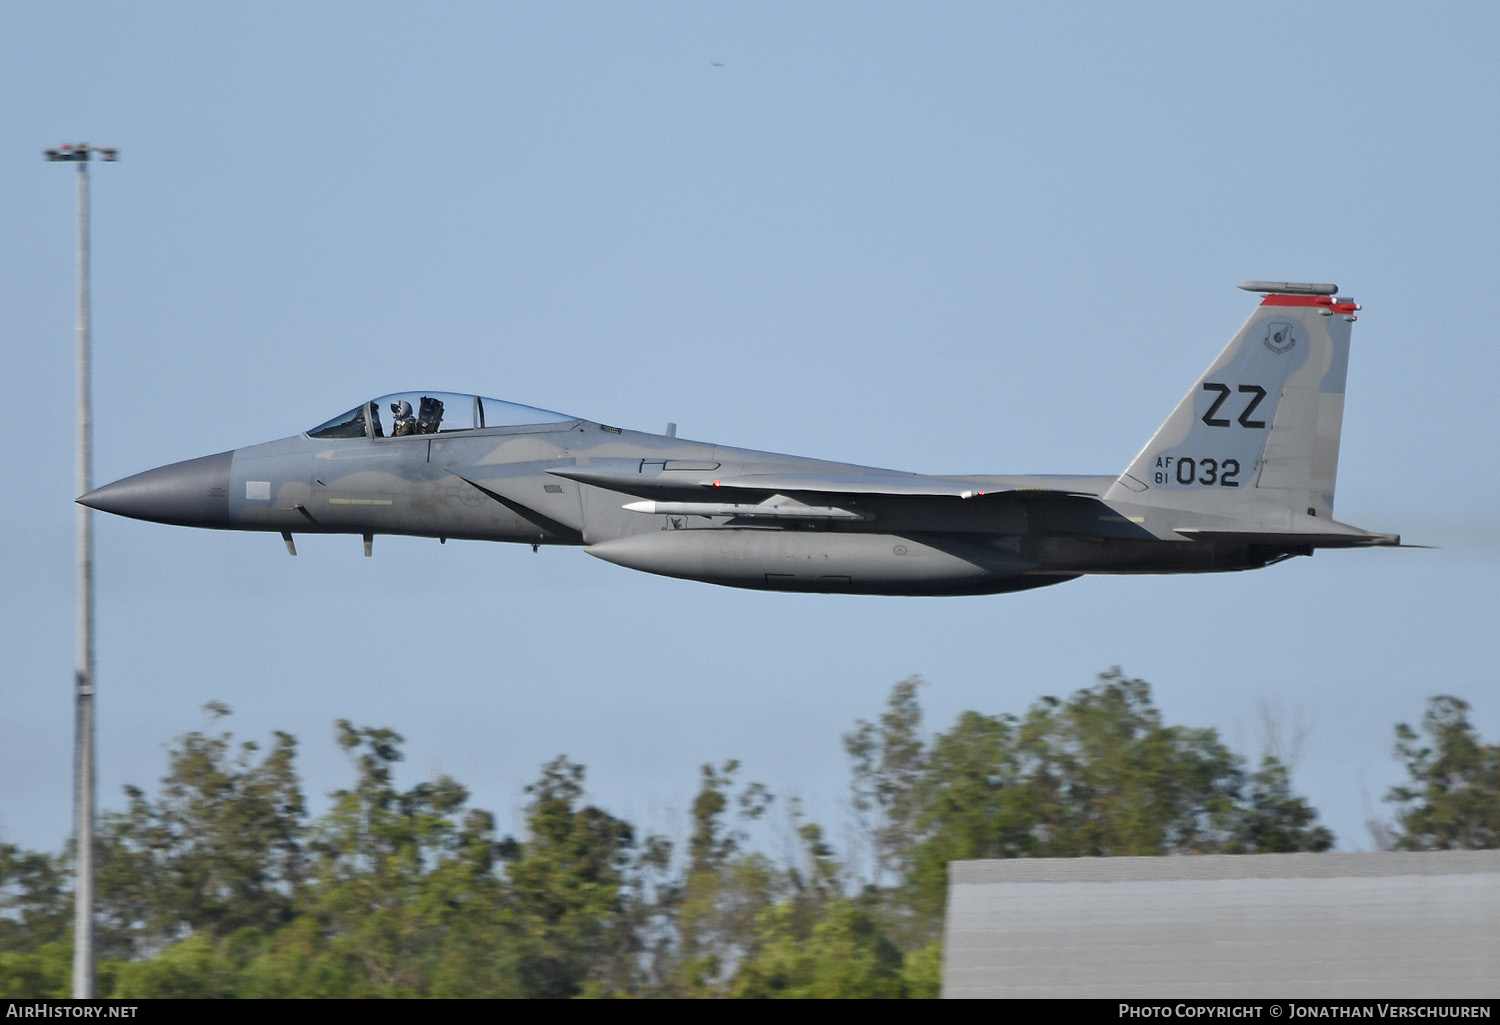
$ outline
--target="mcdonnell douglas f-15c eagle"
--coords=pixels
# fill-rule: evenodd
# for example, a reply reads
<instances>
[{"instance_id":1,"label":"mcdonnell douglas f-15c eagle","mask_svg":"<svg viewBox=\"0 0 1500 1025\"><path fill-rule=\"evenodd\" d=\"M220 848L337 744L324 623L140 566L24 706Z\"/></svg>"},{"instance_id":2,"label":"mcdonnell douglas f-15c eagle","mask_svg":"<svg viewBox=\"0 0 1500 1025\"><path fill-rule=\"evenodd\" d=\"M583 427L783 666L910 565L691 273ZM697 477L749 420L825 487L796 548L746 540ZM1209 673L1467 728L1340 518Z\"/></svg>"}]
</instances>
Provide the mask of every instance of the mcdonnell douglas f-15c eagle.
<instances>
[{"instance_id":1,"label":"mcdonnell douglas f-15c eagle","mask_svg":"<svg viewBox=\"0 0 1500 1025\"><path fill-rule=\"evenodd\" d=\"M1331 285L1256 281L1239 287L1265 294L1261 304L1124 472L1113 476L931 476L737 448L631 431L576 417L478 396L419 391L382 396L294 437L163 466L95 489L77 500L92 508L146 520L199 527L280 532L293 555L295 532L361 534L367 556L376 533L579 546L607 562L655 574L765 590L910 595L947 595L1010 592L1054 584L1088 573L1175 573L1253 569L1322 548L1398 546L1400 537L1357 529L1332 518L1351 328L1358 306Z\"/></svg>"}]
</instances>

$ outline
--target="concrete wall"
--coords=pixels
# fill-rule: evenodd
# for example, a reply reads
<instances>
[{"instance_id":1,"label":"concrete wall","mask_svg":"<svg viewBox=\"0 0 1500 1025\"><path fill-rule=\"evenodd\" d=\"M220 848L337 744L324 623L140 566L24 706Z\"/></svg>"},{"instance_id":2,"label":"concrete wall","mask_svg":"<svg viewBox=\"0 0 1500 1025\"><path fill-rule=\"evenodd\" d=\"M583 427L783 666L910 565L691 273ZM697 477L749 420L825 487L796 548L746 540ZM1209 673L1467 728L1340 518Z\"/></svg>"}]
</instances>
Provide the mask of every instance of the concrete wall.
<instances>
[{"instance_id":1,"label":"concrete wall","mask_svg":"<svg viewBox=\"0 0 1500 1025\"><path fill-rule=\"evenodd\" d=\"M1417 853L1313 854L975 861L951 863L945 938L943 994L950 997L1500 997L1500 850Z\"/></svg>"}]
</instances>

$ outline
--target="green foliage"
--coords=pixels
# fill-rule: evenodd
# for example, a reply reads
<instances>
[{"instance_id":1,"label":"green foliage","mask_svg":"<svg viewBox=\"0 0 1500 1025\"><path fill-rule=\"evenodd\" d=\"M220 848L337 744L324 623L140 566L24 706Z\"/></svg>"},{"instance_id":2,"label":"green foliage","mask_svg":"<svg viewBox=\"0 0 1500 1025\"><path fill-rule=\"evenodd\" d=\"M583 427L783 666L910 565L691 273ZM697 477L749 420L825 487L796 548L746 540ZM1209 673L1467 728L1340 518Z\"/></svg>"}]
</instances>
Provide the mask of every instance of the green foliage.
<instances>
[{"instance_id":1,"label":"green foliage","mask_svg":"<svg viewBox=\"0 0 1500 1025\"><path fill-rule=\"evenodd\" d=\"M8 953L35 953L45 946L59 943L67 935L72 921L71 906L66 889L70 868L63 858L24 850L9 844L0 844L0 951Z\"/></svg>"},{"instance_id":2,"label":"green foliage","mask_svg":"<svg viewBox=\"0 0 1500 1025\"><path fill-rule=\"evenodd\" d=\"M205 934L194 934L147 960L122 964L118 967L112 992L111 999L138 999L181 998L196 999L229 997L234 995L232 966Z\"/></svg>"},{"instance_id":3,"label":"green foliage","mask_svg":"<svg viewBox=\"0 0 1500 1025\"><path fill-rule=\"evenodd\" d=\"M326 933L312 916L300 916L264 941L239 971L236 996L256 998L347 998L375 993L362 972L358 956L346 939Z\"/></svg>"},{"instance_id":4,"label":"green foliage","mask_svg":"<svg viewBox=\"0 0 1500 1025\"><path fill-rule=\"evenodd\" d=\"M1040 825L1042 856L1133 856L1216 851L1232 814L1241 778L1240 761L1221 744L1213 730L1163 726L1146 681L1126 678L1117 668L1100 676L1098 686L1079 692L1058 706L1045 702L1033 707L1025 729L1036 764L1032 776L1043 781L1049 797L1048 818Z\"/></svg>"},{"instance_id":5,"label":"green foliage","mask_svg":"<svg viewBox=\"0 0 1500 1025\"><path fill-rule=\"evenodd\" d=\"M887 800L883 806L899 808L899 826L876 835L908 843L906 851L887 851L887 861L910 864L898 903L909 913L904 934L916 939L935 939L946 895L946 865L953 860L1016 857L1128 856L1283 850L1324 850L1333 840L1304 801L1291 795L1286 769L1270 758L1253 777L1211 730L1166 725L1152 702L1149 685L1115 670L1100 675L1097 684L1064 700L1043 697L1021 718L965 712L951 730L938 734L926 750L905 748L901 764L921 767L902 781L900 802ZM893 689L885 722L913 723L911 681ZM864 796L856 771L856 805Z\"/></svg>"},{"instance_id":6,"label":"green foliage","mask_svg":"<svg viewBox=\"0 0 1500 1025\"><path fill-rule=\"evenodd\" d=\"M352 995L416 996L428 993L431 969L445 955L463 947L465 932L490 915L499 897L499 882L493 875L495 848L491 819L483 814L457 819L467 799L467 790L447 776L400 792L393 783L393 766L401 760L402 737L389 729L357 728L342 720L336 724L338 744L352 756L357 778L355 788L334 792L332 810L313 826L310 847L315 883L304 896L302 911L332 940L331 949L341 957L323 965L324 977L318 985L349 985Z\"/></svg>"},{"instance_id":7,"label":"green foliage","mask_svg":"<svg viewBox=\"0 0 1500 1025\"><path fill-rule=\"evenodd\" d=\"M530 838L508 869L519 948L518 968L522 990L529 995L551 997L578 996L599 967L607 978L611 961L624 953L613 926L622 909L622 892L633 843L631 826L592 806L576 807L583 796L584 768L561 757L545 766L541 780L528 787L527 827Z\"/></svg>"},{"instance_id":8,"label":"green foliage","mask_svg":"<svg viewBox=\"0 0 1500 1025\"><path fill-rule=\"evenodd\" d=\"M1396 756L1405 763L1411 781L1393 788L1386 799L1403 805L1398 816L1397 846L1406 850L1483 849L1500 847L1500 745L1483 743L1468 720L1469 704L1453 696L1432 697L1425 712L1420 733L1405 723L1396 726Z\"/></svg>"},{"instance_id":9,"label":"green foliage","mask_svg":"<svg viewBox=\"0 0 1500 1025\"><path fill-rule=\"evenodd\" d=\"M71 992L72 948L71 936L66 941L45 943L26 949L0 949L0 996L11 999L67 998Z\"/></svg>"},{"instance_id":10,"label":"green foliage","mask_svg":"<svg viewBox=\"0 0 1500 1025\"><path fill-rule=\"evenodd\" d=\"M936 939L905 955L902 971L903 996L910 999L938 999L941 995L942 969L942 942Z\"/></svg>"},{"instance_id":11,"label":"green foliage","mask_svg":"<svg viewBox=\"0 0 1500 1025\"><path fill-rule=\"evenodd\" d=\"M688 845L688 861L679 882L660 888L653 912L657 930L647 977L647 991L653 995L702 997L725 995L737 968L754 951L754 922L781 892L782 875L765 855L742 850L747 838L744 825L763 817L770 804L770 796L760 784L751 784L734 794L734 780L739 764L730 760L717 769L707 764L700 769L700 788L692 804L692 828Z\"/></svg>"},{"instance_id":12,"label":"green foliage","mask_svg":"<svg viewBox=\"0 0 1500 1025\"><path fill-rule=\"evenodd\" d=\"M887 875L899 878L909 875L911 851L920 830L921 801L920 786L928 763L920 733L922 714L916 691L923 683L920 677L911 677L894 685L878 725L861 720L854 731L844 736L844 746L852 761L852 804L873 847L873 884L879 888Z\"/></svg>"},{"instance_id":13,"label":"green foliage","mask_svg":"<svg viewBox=\"0 0 1500 1025\"><path fill-rule=\"evenodd\" d=\"M584 766L557 757L526 790L524 836L499 838L490 812L469 808L467 790L448 776L401 787L402 736L392 730L336 723L336 741L349 757L353 784L332 793L328 812L308 822L295 769L293 738L277 733L268 752L224 734L189 733L174 744L158 795L128 787L126 811L104 815L100 832L100 992L110 997L578 997L582 996L937 997L941 986L941 930L948 860L969 858L1322 850L1333 842L1274 757L1252 774L1212 731L1164 724L1145 683L1113 670L1065 700L1042 698L1021 716L964 712L947 731L925 736L917 677L896 684L878 721L859 721L843 741L852 763L853 808L863 835L863 873L846 862L795 799L777 805L762 785L741 782L736 761L702 766L683 842L645 835L587 801ZM68 862L0 845L0 993L10 996L64 996L70 978ZM1472 835L1486 821L1482 793L1494 794L1495 753L1472 737L1461 701L1429 713L1430 749L1402 726L1400 751L1435 789L1401 790L1409 836ZM751 846L773 806L784 812L782 861Z\"/></svg>"},{"instance_id":14,"label":"green foliage","mask_svg":"<svg viewBox=\"0 0 1500 1025\"><path fill-rule=\"evenodd\" d=\"M901 953L882 932L870 910L847 900L831 901L808 930L788 903L779 904L759 915L755 926L758 954L741 966L729 995L737 997L836 998L894 998L902 995Z\"/></svg>"},{"instance_id":15,"label":"green foliage","mask_svg":"<svg viewBox=\"0 0 1500 1025\"><path fill-rule=\"evenodd\" d=\"M1334 837L1326 827L1315 825L1317 814L1305 800L1292 794L1288 770L1277 758L1266 754L1259 769L1250 779L1233 837L1226 849L1232 853L1281 853L1326 851L1333 846Z\"/></svg>"},{"instance_id":16,"label":"green foliage","mask_svg":"<svg viewBox=\"0 0 1500 1025\"><path fill-rule=\"evenodd\" d=\"M99 940L103 952L126 958L157 951L183 937L199 934L218 939L246 926L272 931L291 920L297 888L305 872L301 843L304 808L295 766L295 739L277 732L271 751L257 760L258 746L248 741L235 748L228 733L210 736L195 731L179 739L169 756L170 769L157 800L149 800L139 788L127 787L128 811L101 816L97 882L100 904ZM228 714L228 708L216 703L206 708L216 719Z\"/></svg>"}]
</instances>

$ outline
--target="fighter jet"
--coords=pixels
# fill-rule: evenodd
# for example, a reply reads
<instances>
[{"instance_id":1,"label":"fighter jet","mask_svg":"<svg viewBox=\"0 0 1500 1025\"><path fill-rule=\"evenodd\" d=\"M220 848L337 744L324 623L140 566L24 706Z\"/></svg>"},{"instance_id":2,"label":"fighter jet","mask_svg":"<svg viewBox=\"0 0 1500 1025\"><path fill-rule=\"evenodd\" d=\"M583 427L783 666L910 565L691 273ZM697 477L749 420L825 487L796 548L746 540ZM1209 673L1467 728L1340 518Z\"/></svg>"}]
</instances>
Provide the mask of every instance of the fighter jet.
<instances>
[{"instance_id":1,"label":"fighter jet","mask_svg":"<svg viewBox=\"0 0 1500 1025\"><path fill-rule=\"evenodd\" d=\"M381 396L289 438L158 467L95 489L77 500L94 509L166 524L279 533L295 556L295 533L362 534L367 557L376 533L580 547L607 563L672 577L761 590L892 595L962 595L1010 592L1056 584L1090 573L1161 574L1254 569L1321 549L1400 545L1399 536L1362 530L1332 519L1351 327L1360 307L1334 285L1253 281L1238 286L1264 296L1247 321L1123 472L1105 476L1025 475L933 476L745 449L623 429L579 417L475 395L418 390Z\"/></svg>"}]
</instances>

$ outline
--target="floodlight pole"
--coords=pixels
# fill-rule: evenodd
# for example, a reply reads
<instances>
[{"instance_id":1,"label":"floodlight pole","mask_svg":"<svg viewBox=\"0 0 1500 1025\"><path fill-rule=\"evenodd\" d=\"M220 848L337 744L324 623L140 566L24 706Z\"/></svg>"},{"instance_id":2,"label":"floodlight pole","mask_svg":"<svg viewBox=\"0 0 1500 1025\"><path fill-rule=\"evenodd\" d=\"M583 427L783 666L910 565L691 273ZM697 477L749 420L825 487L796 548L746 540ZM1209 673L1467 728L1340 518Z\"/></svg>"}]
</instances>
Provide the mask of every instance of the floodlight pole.
<instances>
[{"instance_id":1,"label":"floodlight pole","mask_svg":"<svg viewBox=\"0 0 1500 1025\"><path fill-rule=\"evenodd\" d=\"M72 995L76 1000L95 998L94 933L94 819L95 815L93 595L92 535L91 510L79 504L76 509L78 590L77 646L75 669L75 899ZM80 143L43 151L49 161L76 161L78 172L77 213L77 289L76 349L78 402L76 490L80 496L91 490L91 365L89 273L89 161L96 152L104 162L117 160L117 149Z\"/></svg>"}]
</instances>

